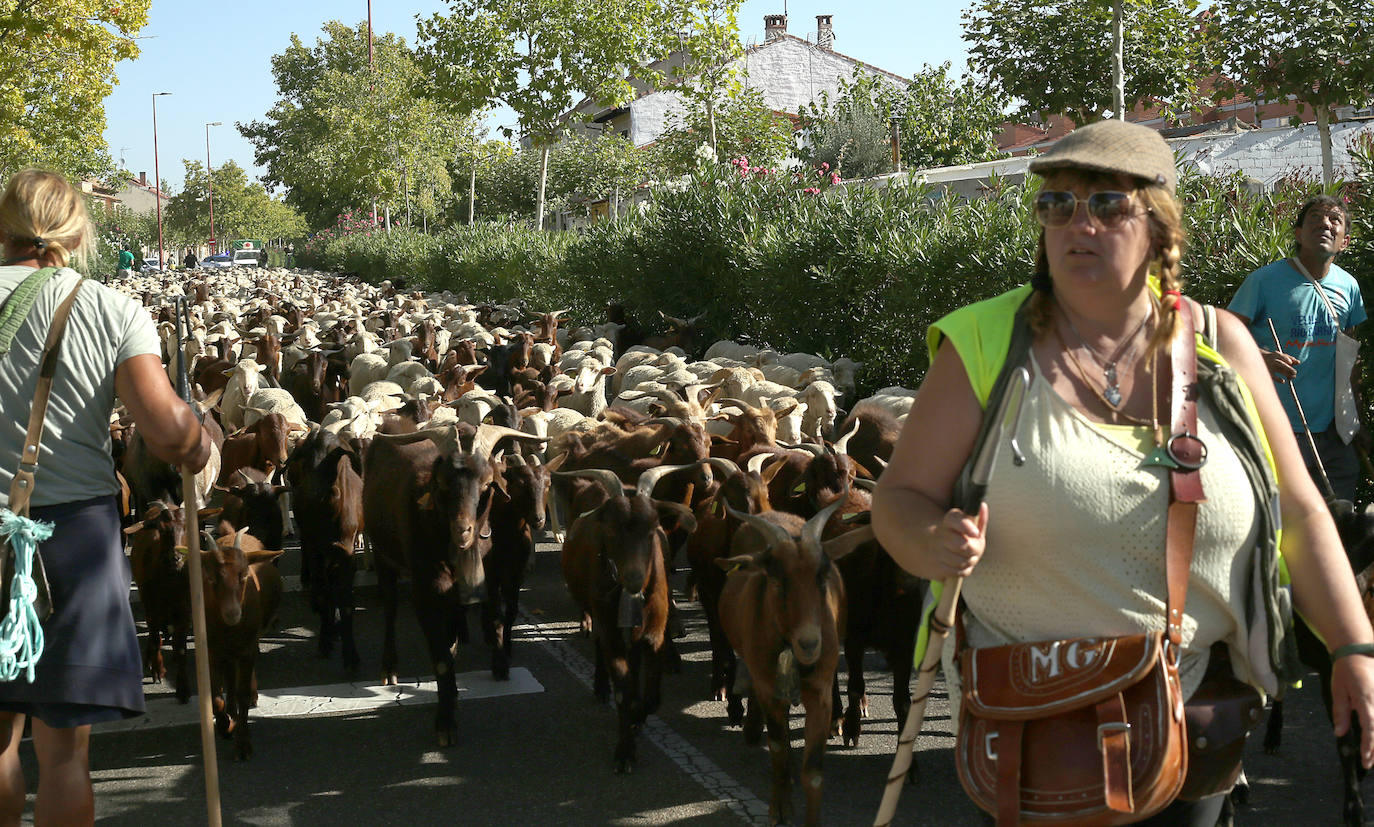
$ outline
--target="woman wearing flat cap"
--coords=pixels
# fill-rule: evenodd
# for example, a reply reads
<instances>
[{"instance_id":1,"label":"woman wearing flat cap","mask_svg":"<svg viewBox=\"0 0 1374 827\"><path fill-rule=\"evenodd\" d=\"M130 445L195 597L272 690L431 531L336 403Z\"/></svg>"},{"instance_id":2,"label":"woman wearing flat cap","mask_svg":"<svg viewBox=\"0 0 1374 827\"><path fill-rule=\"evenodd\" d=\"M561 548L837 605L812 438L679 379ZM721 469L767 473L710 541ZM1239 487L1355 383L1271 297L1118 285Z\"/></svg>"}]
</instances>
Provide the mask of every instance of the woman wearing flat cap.
<instances>
[{"instance_id":1,"label":"woman wearing flat cap","mask_svg":"<svg viewBox=\"0 0 1374 827\"><path fill-rule=\"evenodd\" d=\"M1333 652L1334 732L1347 732L1353 712L1363 728L1359 751L1366 769L1374 762L1374 637L1329 511L1311 480L1254 340L1239 319L1183 297L1180 266L1185 240L1172 151L1154 130L1116 120L1076 129L1029 166L1043 181L1033 207L1041 232L1031 283L951 313L929 330L932 362L873 501L873 524L880 542L905 569L936 582L963 576L960 627L945 647L945 678L961 683L952 654L1020 643L1160 633L1175 643L1178 682L1184 700L1219 675L1271 694L1298 673L1278 555L1291 579L1291 602ZM955 488L980 439L980 423L1006 369L1024 365L1032 378L1014 431L1022 458L1003 447L993 468L985 502L976 514L960 511ZM1213 794L1195 801L1176 800L1153 812L1117 812L1097 823L1214 824L1225 796ZM1192 545L1180 621L1165 622L1170 600L1166 559L1186 536ZM1166 539L1175 522L1174 500L1195 515L1195 526ZM1015 822L1023 797L998 819ZM950 686L952 700L968 687Z\"/></svg>"}]
</instances>

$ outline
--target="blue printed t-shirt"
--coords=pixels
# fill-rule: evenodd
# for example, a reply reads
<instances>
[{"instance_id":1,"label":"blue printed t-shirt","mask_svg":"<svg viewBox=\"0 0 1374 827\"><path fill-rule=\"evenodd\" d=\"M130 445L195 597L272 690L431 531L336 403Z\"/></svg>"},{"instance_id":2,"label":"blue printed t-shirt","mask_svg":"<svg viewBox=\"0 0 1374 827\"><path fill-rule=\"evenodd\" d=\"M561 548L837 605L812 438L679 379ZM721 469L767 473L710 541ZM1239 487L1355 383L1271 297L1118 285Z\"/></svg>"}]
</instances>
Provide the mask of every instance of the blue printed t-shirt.
<instances>
[{"instance_id":1,"label":"blue printed t-shirt","mask_svg":"<svg viewBox=\"0 0 1374 827\"><path fill-rule=\"evenodd\" d=\"M1333 322L1329 311L1313 284L1285 258L1250 273L1227 308L1251 320L1250 330L1261 349L1273 349L1273 338L1266 320L1272 319L1283 346L1283 351L1299 360L1294 386L1309 428L1315 433L1330 428L1334 418L1335 344L1338 331L1348 329L1364 321L1367 317L1357 282L1347 271L1333 264L1320 284L1340 320L1339 329ZM1302 429L1302 420L1290 393L1280 390L1279 396L1295 432Z\"/></svg>"}]
</instances>

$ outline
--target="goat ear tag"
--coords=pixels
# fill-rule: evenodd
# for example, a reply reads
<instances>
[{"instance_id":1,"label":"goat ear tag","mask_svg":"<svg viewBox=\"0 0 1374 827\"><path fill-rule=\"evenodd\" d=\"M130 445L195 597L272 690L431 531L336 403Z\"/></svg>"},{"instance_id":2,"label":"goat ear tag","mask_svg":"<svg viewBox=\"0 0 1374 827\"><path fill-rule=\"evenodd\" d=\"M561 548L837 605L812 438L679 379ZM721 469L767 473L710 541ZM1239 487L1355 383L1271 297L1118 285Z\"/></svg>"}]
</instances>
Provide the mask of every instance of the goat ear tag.
<instances>
[{"instance_id":1,"label":"goat ear tag","mask_svg":"<svg viewBox=\"0 0 1374 827\"><path fill-rule=\"evenodd\" d=\"M189 555L189 551L188 547L184 546L174 546L174 552L177 556L181 557L185 557Z\"/></svg>"},{"instance_id":2,"label":"goat ear tag","mask_svg":"<svg viewBox=\"0 0 1374 827\"><path fill-rule=\"evenodd\" d=\"M791 493L797 494L801 494L805 493L806 486L804 481L795 486Z\"/></svg>"}]
</instances>

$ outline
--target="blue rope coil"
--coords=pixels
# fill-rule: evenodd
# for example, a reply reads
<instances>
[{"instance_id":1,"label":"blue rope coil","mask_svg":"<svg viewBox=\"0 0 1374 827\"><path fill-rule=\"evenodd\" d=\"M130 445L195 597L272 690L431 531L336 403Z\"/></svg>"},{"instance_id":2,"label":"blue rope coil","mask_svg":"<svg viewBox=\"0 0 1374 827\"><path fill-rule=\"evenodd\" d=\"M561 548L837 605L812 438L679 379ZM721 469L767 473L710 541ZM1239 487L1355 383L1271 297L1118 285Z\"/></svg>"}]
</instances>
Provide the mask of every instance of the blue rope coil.
<instances>
[{"instance_id":1,"label":"blue rope coil","mask_svg":"<svg viewBox=\"0 0 1374 827\"><path fill-rule=\"evenodd\" d=\"M10 591L8 612L0 625L0 681L13 681L23 673L30 684L34 681L36 665L44 650L44 635L35 607L38 590L32 575L34 556L37 552L37 546L51 537L54 527L52 523L41 522L17 515L7 509L0 509L0 539L9 543L14 553L14 573Z\"/></svg>"}]
</instances>

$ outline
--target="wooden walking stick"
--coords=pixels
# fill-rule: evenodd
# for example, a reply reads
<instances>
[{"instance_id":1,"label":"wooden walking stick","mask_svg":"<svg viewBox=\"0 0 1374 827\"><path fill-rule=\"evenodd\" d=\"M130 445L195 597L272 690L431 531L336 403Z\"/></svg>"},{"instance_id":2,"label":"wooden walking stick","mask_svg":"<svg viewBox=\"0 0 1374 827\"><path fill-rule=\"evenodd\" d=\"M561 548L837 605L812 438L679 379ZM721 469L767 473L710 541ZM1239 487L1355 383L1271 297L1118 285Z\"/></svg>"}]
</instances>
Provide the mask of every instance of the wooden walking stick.
<instances>
[{"instance_id":1,"label":"wooden walking stick","mask_svg":"<svg viewBox=\"0 0 1374 827\"><path fill-rule=\"evenodd\" d=\"M919 669L915 694L904 725L899 736L898 747L875 821L875 827L887 827L892 823L906 775L911 765L913 750L924 720L927 703L941 659L944 639L953 625L963 578L955 577L931 585L931 598L939 601L930 618L925 650ZM984 441L979 447L972 466L968 496L960 505L965 514L978 515L1003 437L1010 434L1017 465L1024 461L1015 440L1016 425L1030 380L1028 371L1022 367L1015 370L998 407L986 415L995 417Z\"/></svg>"},{"instance_id":2,"label":"wooden walking stick","mask_svg":"<svg viewBox=\"0 0 1374 827\"><path fill-rule=\"evenodd\" d=\"M1314 461L1319 472L1319 481L1324 489L1324 493L1328 502L1335 500L1336 496L1317 449L1314 437L1307 423L1303 409L1292 380L1285 382L1289 390L1303 427ZM1277 352L1283 353L1282 344L1271 319L1266 318Z\"/></svg>"},{"instance_id":3,"label":"wooden walking stick","mask_svg":"<svg viewBox=\"0 0 1374 827\"><path fill-rule=\"evenodd\" d=\"M211 686L203 585L198 511L200 506L195 473L184 465L181 470L192 613L197 689L206 792L207 820L208 827L222 827L216 748L212 709ZM178 362L177 380L179 396L189 405L191 400L184 345L189 330L184 297L177 297L176 302Z\"/></svg>"}]
</instances>

